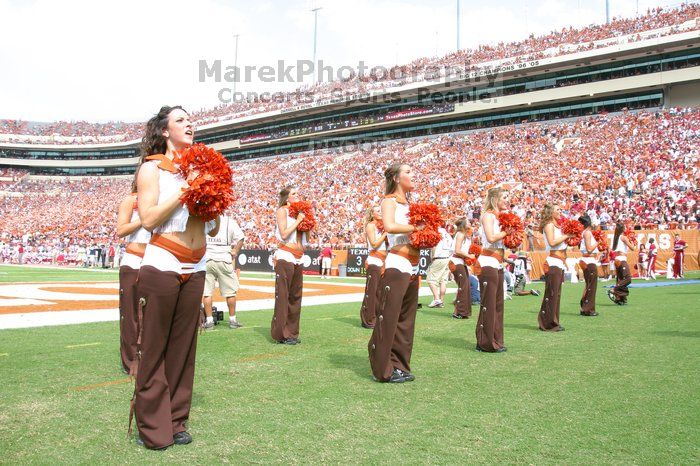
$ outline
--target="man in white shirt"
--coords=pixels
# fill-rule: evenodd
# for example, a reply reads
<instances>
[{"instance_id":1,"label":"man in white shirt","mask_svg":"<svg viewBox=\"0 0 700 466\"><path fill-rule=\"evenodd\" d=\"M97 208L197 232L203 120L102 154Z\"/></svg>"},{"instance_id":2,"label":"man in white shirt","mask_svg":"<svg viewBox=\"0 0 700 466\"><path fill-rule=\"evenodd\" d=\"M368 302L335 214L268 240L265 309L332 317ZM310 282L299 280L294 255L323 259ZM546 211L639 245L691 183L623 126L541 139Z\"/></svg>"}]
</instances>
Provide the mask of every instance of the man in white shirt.
<instances>
[{"instance_id":1,"label":"man in white shirt","mask_svg":"<svg viewBox=\"0 0 700 466\"><path fill-rule=\"evenodd\" d=\"M440 242L432 251L432 260L427 272L427 282L433 294L434 300L429 304L429 308L444 307L444 298L446 291L446 287L449 276L449 259L453 252L453 241L451 235L442 227L437 229L442 238Z\"/></svg>"},{"instance_id":2,"label":"man in white shirt","mask_svg":"<svg viewBox=\"0 0 700 466\"><path fill-rule=\"evenodd\" d=\"M236 258L243 244L244 234L236 221L227 216L221 216L220 228L218 234L213 237L207 236L206 257L206 276L203 301L206 319L204 329L210 329L214 327L214 322L212 314L212 296L217 281L221 294L226 300L229 313L229 328L236 329L243 326L236 319L236 297L239 285L235 269Z\"/></svg>"}]
</instances>

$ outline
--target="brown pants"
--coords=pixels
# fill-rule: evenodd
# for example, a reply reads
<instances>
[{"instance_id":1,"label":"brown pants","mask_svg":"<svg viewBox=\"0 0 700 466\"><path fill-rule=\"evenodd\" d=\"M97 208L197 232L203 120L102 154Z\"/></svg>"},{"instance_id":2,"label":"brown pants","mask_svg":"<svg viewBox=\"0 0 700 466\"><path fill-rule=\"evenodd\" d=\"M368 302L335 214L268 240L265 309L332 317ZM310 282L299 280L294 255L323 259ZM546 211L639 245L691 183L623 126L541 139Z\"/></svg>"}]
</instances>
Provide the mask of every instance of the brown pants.
<instances>
[{"instance_id":1,"label":"brown pants","mask_svg":"<svg viewBox=\"0 0 700 466\"><path fill-rule=\"evenodd\" d=\"M453 273L455 281L458 287L456 298L454 314L467 318L471 316L471 291L468 271L465 265L457 264Z\"/></svg>"},{"instance_id":2,"label":"brown pants","mask_svg":"<svg viewBox=\"0 0 700 466\"><path fill-rule=\"evenodd\" d=\"M587 264L583 271L585 283L585 288L580 302L581 312L588 315L592 315L596 312L595 307L596 294L598 278L597 267L595 264Z\"/></svg>"},{"instance_id":3,"label":"brown pants","mask_svg":"<svg viewBox=\"0 0 700 466\"><path fill-rule=\"evenodd\" d=\"M560 303L562 283L563 282L564 272L561 268L552 266L545 275L545 289L543 299L538 317L539 329L546 331L559 331L561 328L559 323L560 311Z\"/></svg>"},{"instance_id":4,"label":"brown pants","mask_svg":"<svg viewBox=\"0 0 700 466\"><path fill-rule=\"evenodd\" d=\"M615 296L618 301L623 302L627 302L627 298L629 294L628 286L631 282L631 276L627 262L628 261L619 261L620 265L616 267L616 279L617 277L616 286L612 290L612 292Z\"/></svg>"},{"instance_id":5,"label":"brown pants","mask_svg":"<svg viewBox=\"0 0 700 466\"><path fill-rule=\"evenodd\" d=\"M189 416L193 387L197 334L200 318L200 305L204 287L205 271L194 273L185 281L178 273L161 271L151 266L145 266L140 269L138 281L138 295L142 300L143 318L141 332L141 358L136 379L135 400L135 412L140 436L148 448L160 448L173 444L173 435L186 430L185 424Z\"/></svg>"},{"instance_id":6,"label":"brown pants","mask_svg":"<svg viewBox=\"0 0 700 466\"><path fill-rule=\"evenodd\" d=\"M376 265L369 265L367 268L367 277L364 297L360 313L361 321L363 326L371 328L375 326L377 310L379 283L381 279L381 267Z\"/></svg>"},{"instance_id":7,"label":"brown pants","mask_svg":"<svg viewBox=\"0 0 700 466\"><path fill-rule=\"evenodd\" d=\"M275 283L275 301L274 312L271 324L271 335L274 340L279 341L287 339L297 339L299 335L300 318L303 283L303 266L294 264L284 260L277 260L275 267L276 278Z\"/></svg>"},{"instance_id":8,"label":"brown pants","mask_svg":"<svg viewBox=\"0 0 700 466\"><path fill-rule=\"evenodd\" d=\"M377 312L377 321L368 345L369 359L373 375L377 380L384 381L389 380L394 369L410 372L410 361L413 343L418 297L419 283L417 278L393 268L385 270L384 274L380 281L379 288L380 303Z\"/></svg>"},{"instance_id":9,"label":"brown pants","mask_svg":"<svg viewBox=\"0 0 700 466\"><path fill-rule=\"evenodd\" d=\"M120 348L121 360L123 369L131 375L135 375L137 360L136 348L138 327L138 315L137 311L138 305L137 282L139 271L140 270L125 266L121 266L119 270L119 283L120 341Z\"/></svg>"},{"instance_id":10,"label":"brown pants","mask_svg":"<svg viewBox=\"0 0 700 466\"><path fill-rule=\"evenodd\" d=\"M504 315L504 270L488 266L481 268L481 272L479 276L480 290L480 299L481 305L478 319L476 327L476 334L477 346L482 350L488 352L494 352L504 347L503 317Z\"/></svg>"}]
</instances>

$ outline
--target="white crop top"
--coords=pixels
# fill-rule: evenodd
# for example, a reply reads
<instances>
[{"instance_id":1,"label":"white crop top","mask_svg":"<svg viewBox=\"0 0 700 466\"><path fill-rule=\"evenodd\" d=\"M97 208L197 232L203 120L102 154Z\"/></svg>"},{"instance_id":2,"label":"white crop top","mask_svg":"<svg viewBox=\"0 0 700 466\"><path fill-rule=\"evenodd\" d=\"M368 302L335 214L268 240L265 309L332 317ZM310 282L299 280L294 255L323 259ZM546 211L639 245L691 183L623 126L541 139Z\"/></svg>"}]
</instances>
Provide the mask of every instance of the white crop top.
<instances>
[{"instance_id":1,"label":"white crop top","mask_svg":"<svg viewBox=\"0 0 700 466\"><path fill-rule=\"evenodd\" d=\"M296 243L296 237L297 231L296 227L286 238L283 238L280 230L278 225L276 223L275 232L275 237L280 241L284 243ZM287 220L287 225L293 224L297 219L290 217L289 213L289 209L285 207L286 214ZM304 246L308 245L305 231L302 235L302 245Z\"/></svg>"},{"instance_id":2,"label":"white crop top","mask_svg":"<svg viewBox=\"0 0 700 466\"><path fill-rule=\"evenodd\" d=\"M628 252L628 248L626 244L622 241L622 233L618 239L618 243L616 248L615 249L615 253L625 254Z\"/></svg>"},{"instance_id":3,"label":"white crop top","mask_svg":"<svg viewBox=\"0 0 700 466\"><path fill-rule=\"evenodd\" d=\"M173 173L163 169L159 169L159 191L158 206L172 196L188 186L187 183L180 173ZM153 233L176 233L185 231L190 214L186 206L181 203L173 212L168 220L153 229ZM205 223L205 235L214 229L216 223L215 219Z\"/></svg>"},{"instance_id":4,"label":"white crop top","mask_svg":"<svg viewBox=\"0 0 700 466\"><path fill-rule=\"evenodd\" d=\"M367 237L367 243L369 252L370 251L386 251L386 240L382 241L377 248L373 248L370 241L369 237ZM381 235L377 229L376 233L376 237L380 237Z\"/></svg>"},{"instance_id":5,"label":"white crop top","mask_svg":"<svg viewBox=\"0 0 700 466\"><path fill-rule=\"evenodd\" d=\"M503 241L502 239L494 243L490 243L487 239L484 227L482 222L481 229L481 237L483 248L490 249L504 249ZM495 214L488 212L483 215L494 215L494 235L498 235L501 231L497 216Z\"/></svg>"},{"instance_id":6,"label":"white crop top","mask_svg":"<svg viewBox=\"0 0 700 466\"><path fill-rule=\"evenodd\" d=\"M464 234L462 239L461 250L461 254L465 255L469 253L469 250L471 246L471 239L465 234ZM455 240L453 247L453 253L456 253L457 247L458 246ZM456 234L455 237L456 239Z\"/></svg>"},{"instance_id":7,"label":"white crop top","mask_svg":"<svg viewBox=\"0 0 700 466\"><path fill-rule=\"evenodd\" d=\"M546 233L544 237L546 247L546 251L555 251L566 250L568 245L567 246L566 240L553 247L549 244ZM554 238L555 240L563 236L560 228L554 223Z\"/></svg>"},{"instance_id":8,"label":"white crop top","mask_svg":"<svg viewBox=\"0 0 700 466\"><path fill-rule=\"evenodd\" d=\"M409 209L409 205L400 203L392 198L396 206L395 211L395 218L394 220L396 224L405 225L409 225L408 217ZM389 247L392 248L397 245L405 244L409 243L409 233L394 234L388 233L387 236L389 243Z\"/></svg>"},{"instance_id":9,"label":"white crop top","mask_svg":"<svg viewBox=\"0 0 700 466\"><path fill-rule=\"evenodd\" d=\"M599 252L597 245L592 252L591 250L590 252L586 250L585 239L583 235L585 235L585 230L582 237L582 239L579 248L582 254L594 254ZM595 239L592 240L595 241Z\"/></svg>"},{"instance_id":10,"label":"white crop top","mask_svg":"<svg viewBox=\"0 0 700 466\"><path fill-rule=\"evenodd\" d=\"M151 237L151 233L141 226L141 227L127 236L127 243L140 243L145 244L149 243ZM138 210L134 208L130 222L134 222L139 219Z\"/></svg>"}]
</instances>

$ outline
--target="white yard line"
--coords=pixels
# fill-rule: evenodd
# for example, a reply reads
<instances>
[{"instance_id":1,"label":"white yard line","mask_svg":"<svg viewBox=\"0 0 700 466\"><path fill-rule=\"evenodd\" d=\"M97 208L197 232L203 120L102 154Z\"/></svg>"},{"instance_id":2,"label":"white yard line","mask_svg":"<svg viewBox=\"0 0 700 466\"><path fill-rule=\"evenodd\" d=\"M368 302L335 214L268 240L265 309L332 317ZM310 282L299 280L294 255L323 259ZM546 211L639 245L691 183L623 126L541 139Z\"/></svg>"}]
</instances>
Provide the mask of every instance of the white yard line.
<instances>
[{"instance_id":1,"label":"white yard line","mask_svg":"<svg viewBox=\"0 0 700 466\"><path fill-rule=\"evenodd\" d=\"M0 329L24 328L100 322L119 321L119 309L104 309L102 310L56 311L0 315ZM362 301L364 293L355 293L305 297L302 304L303 308L345 303L357 303ZM242 300L237 303L237 311L244 312L270 310L274 307L274 299L259 299L255 300ZM222 301L213 303L220 310L227 310L226 303ZM419 296L426 296L431 294L428 288L423 287L419 291ZM447 289L448 294L455 293L457 289Z\"/></svg>"}]
</instances>

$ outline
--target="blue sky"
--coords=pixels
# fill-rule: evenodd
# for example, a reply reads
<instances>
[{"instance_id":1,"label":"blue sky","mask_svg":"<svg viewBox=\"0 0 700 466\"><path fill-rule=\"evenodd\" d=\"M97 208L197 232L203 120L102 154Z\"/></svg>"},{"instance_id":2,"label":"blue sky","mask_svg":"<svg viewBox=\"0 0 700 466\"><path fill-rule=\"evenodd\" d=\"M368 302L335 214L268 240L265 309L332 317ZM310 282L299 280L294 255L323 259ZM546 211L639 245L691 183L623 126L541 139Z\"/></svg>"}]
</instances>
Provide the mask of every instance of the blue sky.
<instances>
[{"instance_id":1,"label":"blue sky","mask_svg":"<svg viewBox=\"0 0 700 466\"><path fill-rule=\"evenodd\" d=\"M290 65L299 59L311 59L313 42L313 7L320 7L317 58L334 67L347 66L357 67L360 59L369 65L393 65L425 56L443 55L456 49L456 0L417 1L365 0L234 1L214 0L139 0L103 1L99 0L21 1L0 0L0 44L0 118L48 121L63 119L102 121L113 120L144 121L163 104L181 104L192 110L218 105L218 90L231 84L198 81L198 61L222 60L224 66L234 64L234 34L240 34L238 65L275 65L279 59ZM488 2L461 0L461 44L463 48L521 39L532 33L538 35L570 25L579 26L605 21L605 0L516 0ZM611 16L632 16L651 7L680 3L650 0L610 0ZM253 81L238 84L237 90L257 92L294 89L299 83L262 83Z\"/></svg>"}]
</instances>

